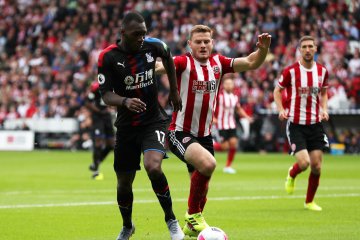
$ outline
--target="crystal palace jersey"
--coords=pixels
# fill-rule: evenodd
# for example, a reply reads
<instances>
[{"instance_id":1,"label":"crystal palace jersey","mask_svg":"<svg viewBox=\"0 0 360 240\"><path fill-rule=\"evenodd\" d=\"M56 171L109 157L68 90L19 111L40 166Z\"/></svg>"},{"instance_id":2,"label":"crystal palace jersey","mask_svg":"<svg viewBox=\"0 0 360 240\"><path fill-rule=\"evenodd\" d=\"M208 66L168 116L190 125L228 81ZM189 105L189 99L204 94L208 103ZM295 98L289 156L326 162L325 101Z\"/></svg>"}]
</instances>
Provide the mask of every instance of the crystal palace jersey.
<instances>
[{"instance_id":1,"label":"crystal palace jersey","mask_svg":"<svg viewBox=\"0 0 360 240\"><path fill-rule=\"evenodd\" d=\"M98 63L98 81L100 85L100 92L102 96L108 91L112 91L121 96L131 98L138 98L146 104L146 111L139 113L134 113L130 111L125 107L117 107L118 112L115 126L119 127L147 125L157 121L166 120L167 116L158 103L158 89L155 77L155 62L157 57L166 58L170 57L170 51L164 42L154 38L146 38L140 50L135 54L126 52L119 48L117 44L113 44L102 51L99 56Z\"/></svg>"},{"instance_id":2,"label":"crystal palace jersey","mask_svg":"<svg viewBox=\"0 0 360 240\"><path fill-rule=\"evenodd\" d=\"M280 88L286 88L286 98L284 107L288 112L288 116L290 121L296 124L307 125L314 124L320 122L320 106L319 95L322 88L328 88L328 73L325 67L315 62L314 63L312 68L308 69L304 67L298 62L288 67L283 71L278 84Z\"/></svg>"},{"instance_id":3,"label":"crystal palace jersey","mask_svg":"<svg viewBox=\"0 0 360 240\"><path fill-rule=\"evenodd\" d=\"M183 106L182 110L177 112L173 112L172 119L169 129L187 132L196 137L202 137L210 135L213 113L221 78L225 73L233 72L233 63L234 59L225 57L218 54L211 55L206 64L202 64L193 58L191 54L189 53L185 55L174 57L174 61L176 68L177 82L179 91Z\"/></svg>"},{"instance_id":4,"label":"crystal palace jersey","mask_svg":"<svg viewBox=\"0 0 360 240\"><path fill-rule=\"evenodd\" d=\"M228 93L224 90L219 93L216 109L215 114L215 115L217 119L217 123L216 126L218 130L221 130L236 129L235 113L235 109L239 104L238 96L232 93Z\"/></svg>"}]
</instances>

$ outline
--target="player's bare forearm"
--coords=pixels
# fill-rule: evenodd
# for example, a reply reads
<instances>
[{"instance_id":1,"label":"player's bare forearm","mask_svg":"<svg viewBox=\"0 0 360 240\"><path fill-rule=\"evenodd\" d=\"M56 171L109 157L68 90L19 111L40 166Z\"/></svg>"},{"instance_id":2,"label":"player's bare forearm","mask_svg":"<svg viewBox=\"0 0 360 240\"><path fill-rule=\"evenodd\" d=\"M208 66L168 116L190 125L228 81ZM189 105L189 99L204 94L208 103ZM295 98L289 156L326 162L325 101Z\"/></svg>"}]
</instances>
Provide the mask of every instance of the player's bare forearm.
<instances>
[{"instance_id":1,"label":"player's bare forearm","mask_svg":"<svg viewBox=\"0 0 360 240\"><path fill-rule=\"evenodd\" d=\"M113 92L109 91L102 96L102 98L105 104L110 106L114 106L119 107L117 106L122 106L123 100L124 102L125 97L120 96Z\"/></svg>"},{"instance_id":2,"label":"player's bare forearm","mask_svg":"<svg viewBox=\"0 0 360 240\"><path fill-rule=\"evenodd\" d=\"M174 61L173 61L172 57L168 57L170 58L166 58L162 59L162 61L164 68L165 69L168 76L170 87L170 91L177 91L178 89L176 80L175 69Z\"/></svg>"},{"instance_id":3,"label":"player's bare forearm","mask_svg":"<svg viewBox=\"0 0 360 240\"><path fill-rule=\"evenodd\" d=\"M267 55L268 51L271 41L271 37L268 33L264 33L258 36L258 41L256 45L259 48L246 57L240 58L236 58L234 61L234 71L236 72L240 72L244 71L257 69L264 62Z\"/></svg>"},{"instance_id":4,"label":"player's bare forearm","mask_svg":"<svg viewBox=\"0 0 360 240\"><path fill-rule=\"evenodd\" d=\"M282 103L282 98L281 93L282 89L279 87L275 87L274 92L274 99L277 109L279 112L284 110Z\"/></svg>"},{"instance_id":5,"label":"player's bare forearm","mask_svg":"<svg viewBox=\"0 0 360 240\"><path fill-rule=\"evenodd\" d=\"M322 110L323 111L327 112L328 111L327 107L328 97L327 93L327 89L323 89L322 88L321 93L320 103Z\"/></svg>"},{"instance_id":6,"label":"player's bare forearm","mask_svg":"<svg viewBox=\"0 0 360 240\"><path fill-rule=\"evenodd\" d=\"M174 62L172 57L171 56L168 58L162 59L162 62L168 76L169 84L170 85L169 102L172 106L175 112L183 110L182 109L182 102L178 92L178 88L176 79L175 68Z\"/></svg>"},{"instance_id":7,"label":"player's bare forearm","mask_svg":"<svg viewBox=\"0 0 360 240\"><path fill-rule=\"evenodd\" d=\"M321 91L320 105L321 107L321 120L323 121L327 121L329 120L329 116L327 110L327 105L328 99L327 92L327 88L323 88Z\"/></svg>"},{"instance_id":8,"label":"player's bare forearm","mask_svg":"<svg viewBox=\"0 0 360 240\"><path fill-rule=\"evenodd\" d=\"M282 97L281 92L283 89L278 86L276 86L274 90L274 100L276 104L277 108L279 112L279 114L278 116L280 120L284 120L288 119L288 115L283 106L282 101Z\"/></svg>"}]
</instances>

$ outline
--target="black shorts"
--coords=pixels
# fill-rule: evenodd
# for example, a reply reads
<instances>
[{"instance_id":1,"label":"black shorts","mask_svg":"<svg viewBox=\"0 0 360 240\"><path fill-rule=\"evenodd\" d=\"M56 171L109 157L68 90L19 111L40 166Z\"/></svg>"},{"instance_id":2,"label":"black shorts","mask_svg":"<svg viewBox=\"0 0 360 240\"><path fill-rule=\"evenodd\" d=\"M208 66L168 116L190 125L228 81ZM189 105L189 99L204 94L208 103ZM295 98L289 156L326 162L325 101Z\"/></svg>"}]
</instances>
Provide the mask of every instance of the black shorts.
<instances>
[{"instance_id":1,"label":"black shorts","mask_svg":"<svg viewBox=\"0 0 360 240\"><path fill-rule=\"evenodd\" d=\"M101 117L94 117L92 118L93 122L92 129L92 136L95 138L110 138L114 137L114 129L112 121L111 116L110 114L106 114Z\"/></svg>"},{"instance_id":2,"label":"black shorts","mask_svg":"<svg viewBox=\"0 0 360 240\"><path fill-rule=\"evenodd\" d=\"M288 120L287 125L286 132L290 147L290 154L292 155L301 150L306 149L310 152L314 150L320 150L324 151L325 149L329 148L329 144L328 139L325 133L322 123L318 123L310 125L303 125L295 124L289 121Z\"/></svg>"},{"instance_id":3,"label":"black shorts","mask_svg":"<svg viewBox=\"0 0 360 240\"><path fill-rule=\"evenodd\" d=\"M153 123L150 125L145 126L129 127L125 129L118 129L116 133L116 141L114 149L114 168L115 172L129 172L139 170L141 169L140 164L141 157L141 153L151 150L156 151L163 153L165 159L167 157L165 147L164 148L166 135L167 123L165 122L161 122Z\"/></svg>"},{"instance_id":4,"label":"black shorts","mask_svg":"<svg viewBox=\"0 0 360 240\"><path fill-rule=\"evenodd\" d=\"M227 141L231 138L235 137L236 139L238 136L237 137L237 133L236 129L224 129L222 130L218 130L220 138L221 143L222 142Z\"/></svg>"},{"instance_id":5,"label":"black shorts","mask_svg":"<svg viewBox=\"0 0 360 240\"><path fill-rule=\"evenodd\" d=\"M169 131L167 136L169 145L169 149L181 160L187 164L187 167L189 172L193 172L194 171L194 167L186 162L184 155L186 150L189 146L190 144L194 143L198 143L206 149L214 156L213 139L211 135L204 137L196 137L189 133L188 133L181 131Z\"/></svg>"}]
</instances>

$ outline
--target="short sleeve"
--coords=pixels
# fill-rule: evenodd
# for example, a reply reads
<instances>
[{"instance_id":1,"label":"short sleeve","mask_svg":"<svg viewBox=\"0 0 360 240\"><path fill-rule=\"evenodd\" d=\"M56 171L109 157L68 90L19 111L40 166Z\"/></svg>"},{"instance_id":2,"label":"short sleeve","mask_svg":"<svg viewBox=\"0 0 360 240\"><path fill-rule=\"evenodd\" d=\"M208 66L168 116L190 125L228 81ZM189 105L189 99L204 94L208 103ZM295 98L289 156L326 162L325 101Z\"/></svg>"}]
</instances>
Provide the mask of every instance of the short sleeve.
<instances>
[{"instance_id":1,"label":"short sleeve","mask_svg":"<svg viewBox=\"0 0 360 240\"><path fill-rule=\"evenodd\" d=\"M187 62L187 60L186 56L176 56L172 59L174 59L174 63L176 68L176 72L177 74L181 73L185 70Z\"/></svg>"},{"instance_id":2,"label":"short sleeve","mask_svg":"<svg viewBox=\"0 0 360 240\"><path fill-rule=\"evenodd\" d=\"M219 56L219 60L222 66L222 73L224 74L228 73L232 73L234 72L233 68L234 58L230 58L220 55Z\"/></svg>"},{"instance_id":3,"label":"short sleeve","mask_svg":"<svg viewBox=\"0 0 360 240\"><path fill-rule=\"evenodd\" d=\"M278 82L278 86L281 88L285 88L290 85L291 81L290 69L289 68L285 68L287 69L284 69L280 77Z\"/></svg>"},{"instance_id":4,"label":"short sleeve","mask_svg":"<svg viewBox=\"0 0 360 240\"><path fill-rule=\"evenodd\" d=\"M97 78L99 85L99 89L102 96L107 92L109 91L113 91L113 76L111 66L111 57L109 53L108 52L103 54L102 53L99 55L98 64L98 74Z\"/></svg>"},{"instance_id":5,"label":"short sleeve","mask_svg":"<svg viewBox=\"0 0 360 240\"><path fill-rule=\"evenodd\" d=\"M171 52L169 48L166 43L165 43L159 39L155 38L146 38L146 42L150 43L156 48L157 56L158 57L167 59L167 58L171 57Z\"/></svg>"}]
</instances>

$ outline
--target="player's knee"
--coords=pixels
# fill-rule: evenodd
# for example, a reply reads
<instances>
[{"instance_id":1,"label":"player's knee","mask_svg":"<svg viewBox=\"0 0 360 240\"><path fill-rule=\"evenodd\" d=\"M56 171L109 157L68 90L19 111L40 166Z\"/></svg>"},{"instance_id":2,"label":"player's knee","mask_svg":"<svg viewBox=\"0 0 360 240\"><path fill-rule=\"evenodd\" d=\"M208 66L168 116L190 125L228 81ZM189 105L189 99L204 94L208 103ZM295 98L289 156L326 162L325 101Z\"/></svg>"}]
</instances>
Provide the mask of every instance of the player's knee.
<instances>
[{"instance_id":1,"label":"player's knee","mask_svg":"<svg viewBox=\"0 0 360 240\"><path fill-rule=\"evenodd\" d=\"M117 193L120 195L122 195L130 193L132 190L132 186L131 182L121 181L119 182L118 180L117 189Z\"/></svg>"},{"instance_id":2,"label":"player's knee","mask_svg":"<svg viewBox=\"0 0 360 240\"><path fill-rule=\"evenodd\" d=\"M198 169L200 173L205 174L203 175L211 176L214 171L216 167L216 163L215 159L207 159L203 161L202 162L202 163L199 169Z\"/></svg>"},{"instance_id":3,"label":"player's knee","mask_svg":"<svg viewBox=\"0 0 360 240\"><path fill-rule=\"evenodd\" d=\"M299 161L299 165L300 169L304 170L303 171L307 169L308 168L310 164L309 161L303 160L304 161Z\"/></svg>"},{"instance_id":4,"label":"player's knee","mask_svg":"<svg viewBox=\"0 0 360 240\"><path fill-rule=\"evenodd\" d=\"M161 175L162 173L162 171L160 165L156 164L148 163L143 165L145 166L144 167L146 171L149 178L151 179L155 179Z\"/></svg>"},{"instance_id":5,"label":"player's knee","mask_svg":"<svg viewBox=\"0 0 360 240\"><path fill-rule=\"evenodd\" d=\"M321 171L321 164L319 163L313 163L315 164L311 164L311 172L317 175L319 175Z\"/></svg>"}]
</instances>

